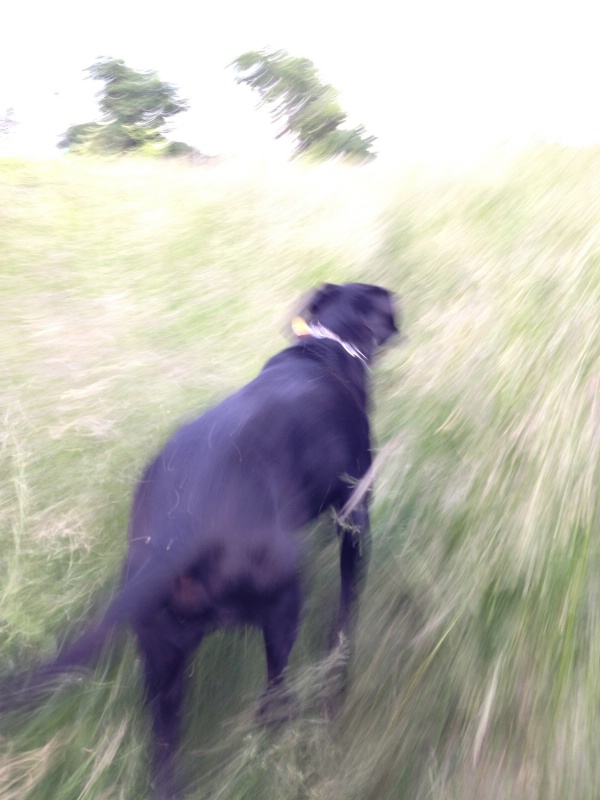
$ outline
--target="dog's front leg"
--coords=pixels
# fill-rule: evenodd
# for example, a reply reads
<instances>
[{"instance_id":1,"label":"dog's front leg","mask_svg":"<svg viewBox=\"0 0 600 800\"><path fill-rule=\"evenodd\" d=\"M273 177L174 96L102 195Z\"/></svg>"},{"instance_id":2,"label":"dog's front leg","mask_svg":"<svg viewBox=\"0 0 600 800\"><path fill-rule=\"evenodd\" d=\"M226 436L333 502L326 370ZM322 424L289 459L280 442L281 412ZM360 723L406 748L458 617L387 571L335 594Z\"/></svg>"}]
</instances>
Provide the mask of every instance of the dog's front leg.
<instances>
[{"instance_id":1,"label":"dog's front leg","mask_svg":"<svg viewBox=\"0 0 600 800\"><path fill-rule=\"evenodd\" d=\"M358 612L358 600L366 578L371 546L368 508L366 499L345 518L337 523L340 540L340 569L341 573L340 592L340 603L337 624L329 658L324 691L321 698L324 713L328 718L334 717L340 706L343 694L347 686L348 670L351 654L353 634Z\"/></svg>"},{"instance_id":2,"label":"dog's front leg","mask_svg":"<svg viewBox=\"0 0 600 800\"><path fill-rule=\"evenodd\" d=\"M343 523L337 523L341 541L340 548L341 590L338 623L338 642L342 644L351 638L357 614L358 600L365 581L370 556L371 544L368 506L365 500L355 509Z\"/></svg>"}]
</instances>

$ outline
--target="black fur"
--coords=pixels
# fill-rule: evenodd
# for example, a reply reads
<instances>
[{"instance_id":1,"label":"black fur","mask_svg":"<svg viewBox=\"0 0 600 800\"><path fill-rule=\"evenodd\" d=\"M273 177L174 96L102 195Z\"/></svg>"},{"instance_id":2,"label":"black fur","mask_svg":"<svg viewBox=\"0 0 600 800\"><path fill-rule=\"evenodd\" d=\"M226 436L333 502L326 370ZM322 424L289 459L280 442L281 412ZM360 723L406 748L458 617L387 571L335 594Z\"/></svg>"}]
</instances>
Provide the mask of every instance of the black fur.
<instances>
[{"instance_id":1,"label":"black fur","mask_svg":"<svg viewBox=\"0 0 600 800\"><path fill-rule=\"evenodd\" d=\"M298 629L300 609L299 560L301 543L296 531L328 508L341 510L351 494L353 483L364 475L372 462L367 410L368 368L376 348L397 332L391 295L383 288L364 284L326 285L313 296L307 307L309 322L323 326L356 350L351 354L335 339L307 336L270 359L254 380L191 423L178 430L144 472L135 492L129 528L129 546L121 588L101 619L63 649L52 663L42 666L25 684L31 692L57 674L91 663L114 626L127 621L137 636L144 671L145 695L153 719L153 782L158 798L170 798L176 794L173 761L179 735L179 715L187 664L205 633L222 626L252 624L263 629L268 677L261 708L266 714L280 685ZM350 515L354 532L340 529L341 595L337 628L341 636L350 634L353 604L368 551L368 512L366 499Z\"/></svg>"}]
</instances>

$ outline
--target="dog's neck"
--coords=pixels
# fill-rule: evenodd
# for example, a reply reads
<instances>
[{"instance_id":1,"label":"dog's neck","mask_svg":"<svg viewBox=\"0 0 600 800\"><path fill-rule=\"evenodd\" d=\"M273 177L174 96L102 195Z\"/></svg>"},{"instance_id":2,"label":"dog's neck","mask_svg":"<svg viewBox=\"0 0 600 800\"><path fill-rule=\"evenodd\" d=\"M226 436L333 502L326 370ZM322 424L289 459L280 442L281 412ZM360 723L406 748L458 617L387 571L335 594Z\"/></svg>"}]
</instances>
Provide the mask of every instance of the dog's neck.
<instances>
[{"instance_id":1,"label":"dog's neck","mask_svg":"<svg viewBox=\"0 0 600 800\"><path fill-rule=\"evenodd\" d=\"M311 336L318 339L328 339L337 343L351 356L360 360L363 364L368 365L368 358L355 346L344 340L328 328L318 322L306 323L302 318L298 317L292 321L292 328L295 334L298 338L302 338Z\"/></svg>"}]
</instances>

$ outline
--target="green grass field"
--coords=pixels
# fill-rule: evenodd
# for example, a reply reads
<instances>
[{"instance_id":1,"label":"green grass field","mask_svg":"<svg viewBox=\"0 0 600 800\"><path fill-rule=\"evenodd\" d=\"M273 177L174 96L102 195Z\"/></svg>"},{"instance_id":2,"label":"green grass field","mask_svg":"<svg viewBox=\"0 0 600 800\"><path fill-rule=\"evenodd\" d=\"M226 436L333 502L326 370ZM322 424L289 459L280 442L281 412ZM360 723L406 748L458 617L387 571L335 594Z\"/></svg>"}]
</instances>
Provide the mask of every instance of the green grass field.
<instances>
[{"instance_id":1,"label":"green grass field","mask_svg":"<svg viewBox=\"0 0 600 800\"><path fill-rule=\"evenodd\" d=\"M600 798L600 739L596 731L600 697L600 527L598 497L600 448L600 150L574 151L542 146L523 156L494 158L464 173L414 169L388 174L380 167L245 168L225 163L211 169L142 161L0 162L0 674L53 653L68 630L99 607L118 579L132 487L144 464L177 425L250 379L268 357L290 341L289 321L306 292L324 280L378 282L402 295L405 342L385 353L373 371L376 447L386 448L373 502L373 558L360 616L350 688L339 716L327 723L320 711L324 648L337 599L336 542L325 523L306 535L310 567L305 623L294 653L290 676L301 699L302 715L276 734L254 727L252 706L264 680L264 661L258 632L218 633L206 640L194 665L181 760L192 800L577 800ZM146 732L134 644L126 635L90 678L63 686L37 710L0 719L0 799L5 800L143 800L147 791Z\"/></svg>"}]
</instances>

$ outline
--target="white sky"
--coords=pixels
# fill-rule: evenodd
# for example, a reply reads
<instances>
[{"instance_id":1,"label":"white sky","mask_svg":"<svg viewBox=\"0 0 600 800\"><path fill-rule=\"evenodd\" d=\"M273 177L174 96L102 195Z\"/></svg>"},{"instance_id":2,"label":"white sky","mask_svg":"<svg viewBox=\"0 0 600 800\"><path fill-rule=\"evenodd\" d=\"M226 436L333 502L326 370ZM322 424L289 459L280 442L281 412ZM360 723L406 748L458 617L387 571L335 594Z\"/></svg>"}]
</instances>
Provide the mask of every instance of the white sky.
<instances>
[{"instance_id":1,"label":"white sky","mask_svg":"<svg viewBox=\"0 0 600 800\"><path fill-rule=\"evenodd\" d=\"M82 71L100 56L122 58L132 68L157 70L161 78L177 85L191 104L191 111L179 118L177 136L207 153L265 152L274 145L267 114L255 111L257 96L234 82L234 72L226 66L244 51L266 47L282 48L314 61L323 79L339 89L342 108L379 138L376 146L382 156L399 159L462 154L506 140L523 141L535 136L571 144L600 143L600 4L591 0L399 0L339 1L225 0L210 2L175 0L156 4L127 0L86 3L79 0L15 0L0 13L0 112L11 106L19 123L10 145L29 153L51 153L59 135L71 124L90 121L97 115L94 93L99 87L85 77Z\"/></svg>"}]
</instances>

